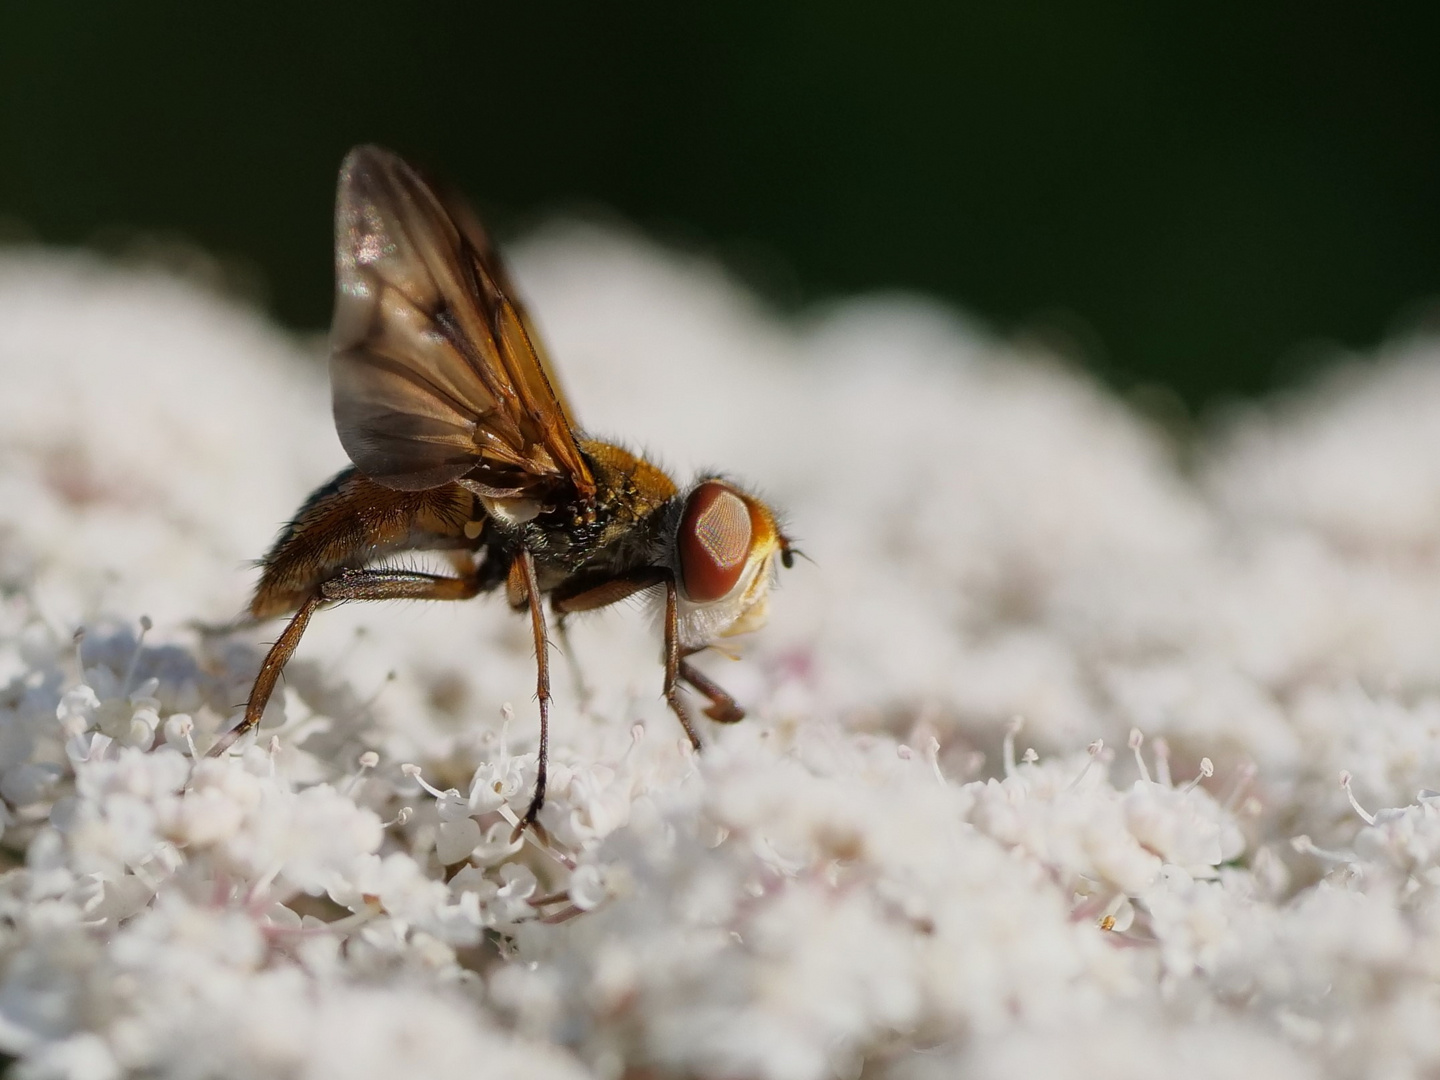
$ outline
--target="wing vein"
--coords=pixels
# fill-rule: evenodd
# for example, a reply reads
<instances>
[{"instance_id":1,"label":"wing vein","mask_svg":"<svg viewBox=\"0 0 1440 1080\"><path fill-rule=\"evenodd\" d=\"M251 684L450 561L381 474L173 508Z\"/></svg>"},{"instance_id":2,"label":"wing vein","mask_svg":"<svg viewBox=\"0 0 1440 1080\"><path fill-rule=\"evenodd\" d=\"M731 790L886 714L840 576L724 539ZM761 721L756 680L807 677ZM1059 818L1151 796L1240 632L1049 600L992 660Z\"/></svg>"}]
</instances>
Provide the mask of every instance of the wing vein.
<instances>
[{"instance_id":1,"label":"wing vein","mask_svg":"<svg viewBox=\"0 0 1440 1080\"><path fill-rule=\"evenodd\" d=\"M525 312L511 294L508 277L473 214L461 203L445 199L397 156L374 147L359 147L348 156L341 172L336 211L336 311L332 334L331 374L337 430L348 454L364 475L397 489L424 489L459 479L472 469L502 469L508 487L543 495L564 482L581 498L593 495L594 483Z\"/></svg>"}]
</instances>

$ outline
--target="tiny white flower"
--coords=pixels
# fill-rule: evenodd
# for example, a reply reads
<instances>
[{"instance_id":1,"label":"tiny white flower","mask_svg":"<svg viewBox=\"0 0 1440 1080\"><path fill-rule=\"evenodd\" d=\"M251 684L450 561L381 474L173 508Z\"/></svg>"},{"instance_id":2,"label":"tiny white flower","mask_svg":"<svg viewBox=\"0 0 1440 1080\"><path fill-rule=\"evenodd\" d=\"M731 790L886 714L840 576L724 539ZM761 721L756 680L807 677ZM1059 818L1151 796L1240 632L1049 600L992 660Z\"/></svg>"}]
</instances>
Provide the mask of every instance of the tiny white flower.
<instances>
[{"instance_id":1,"label":"tiny white flower","mask_svg":"<svg viewBox=\"0 0 1440 1080\"><path fill-rule=\"evenodd\" d=\"M86 683L82 683L65 692L55 712L65 736L77 736L91 727L101 702L94 689Z\"/></svg>"},{"instance_id":2,"label":"tiny white flower","mask_svg":"<svg viewBox=\"0 0 1440 1080\"><path fill-rule=\"evenodd\" d=\"M572 903L582 911L590 911L608 899L609 893L604 868L593 864L584 864L576 869L571 875L567 888L568 895Z\"/></svg>"},{"instance_id":3,"label":"tiny white flower","mask_svg":"<svg viewBox=\"0 0 1440 1080\"><path fill-rule=\"evenodd\" d=\"M472 818L467 816L456 820L442 820L437 832L436 855L442 865L452 865L467 859L475 848L481 843L482 835L480 825Z\"/></svg>"},{"instance_id":4,"label":"tiny white flower","mask_svg":"<svg viewBox=\"0 0 1440 1080\"><path fill-rule=\"evenodd\" d=\"M530 917L534 912L528 900L536 893L538 882L532 870L523 864L507 863L500 867L499 874L502 884L489 905L498 920L503 923Z\"/></svg>"},{"instance_id":5,"label":"tiny white flower","mask_svg":"<svg viewBox=\"0 0 1440 1080\"><path fill-rule=\"evenodd\" d=\"M47 1044L36 1054L28 1058L15 1074L23 1080L118 1080L125 1073L113 1055L112 1049L104 1039L95 1033L81 1032L67 1038Z\"/></svg>"},{"instance_id":6,"label":"tiny white flower","mask_svg":"<svg viewBox=\"0 0 1440 1080\"><path fill-rule=\"evenodd\" d=\"M65 776L60 766L47 763L26 763L6 770L0 777L0 794L7 802L17 806L25 806L40 802L50 797Z\"/></svg>"},{"instance_id":7,"label":"tiny white flower","mask_svg":"<svg viewBox=\"0 0 1440 1080\"><path fill-rule=\"evenodd\" d=\"M495 760L481 764L474 773L468 795L468 814L478 815L499 809L527 787L527 774L535 759L534 753L514 756L503 754Z\"/></svg>"},{"instance_id":8,"label":"tiny white flower","mask_svg":"<svg viewBox=\"0 0 1440 1080\"><path fill-rule=\"evenodd\" d=\"M493 823L485 830L481 838L472 849L469 857L472 862L481 867L485 867L498 865L516 854L523 849L525 842L523 837L515 837L513 827L509 822L502 820Z\"/></svg>"}]
</instances>

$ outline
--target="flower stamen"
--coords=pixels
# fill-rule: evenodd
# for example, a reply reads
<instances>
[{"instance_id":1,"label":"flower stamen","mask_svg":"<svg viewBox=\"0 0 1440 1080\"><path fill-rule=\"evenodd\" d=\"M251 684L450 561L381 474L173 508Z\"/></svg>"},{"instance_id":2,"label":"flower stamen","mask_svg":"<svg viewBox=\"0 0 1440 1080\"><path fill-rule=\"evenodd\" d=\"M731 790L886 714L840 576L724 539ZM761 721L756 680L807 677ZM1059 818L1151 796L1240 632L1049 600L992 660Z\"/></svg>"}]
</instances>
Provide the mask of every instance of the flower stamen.
<instances>
[{"instance_id":1,"label":"flower stamen","mask_svg":"<svg viewBox=\"0 0 1440 1080\"><path fill-rule=\"evenodd\" d=\"M1067 790L1077 787L1089 772L1096 759L1100 756L1104 749L1104 739L1097 739L1087 746L1088 757L1083 767L1067 786Z\"/></svg>"},{"instance_id":2,"label":"flower stamen","mask_svg":"<svg viewBox=\"0 0 1440 1080\"><path fill-rule=\"evenodd\" d=\"M1339 776L1340 783L1346 794L1354 811L1369 825L1375 825L1376 817L1362 807L1352 789L1351 774L1348 770L1343 770Z\"/></svg>"},{"instance_id":3,"label":"flower stamen","mask_svg":"<svg viewBox=\"0 0 1440 1080\"><path fill-rule=\"evenodd\" d=\"M1212 777L1214 773L1213 761L1208 757L1202 757L1197 775L1180 790L1187 792L1194 790L1205 779Z\"/></svg>"},{"instance_id":4,"label":"flower stamen","mask_svg":"<svg viewBox=\"0 0 1440 1080\"><path fill-rule=\"evenodd\" d=\"M139 620L140 631L123 679L121 685L119 696L123 698L128 694L139 665L143 652L144 639L153 626L153 622L148 615L142 615Z\"/></svg>"},{"instance_id":5,"label":"flower stamen","mask_svg":"<svg viewBox=\"0 0 1440 1080\"><path fill-rule=\"evenodd\" d=\"M1016 737L1024 725L1023 717L1016 715L1009 721L1003 741L1003 755L1002 759L1005 776L1008 778L1016 775L1017 769L1015 750L1015 741Z\"/></svg>"},{"instance_id":6,"label":"flower stamen","mask_svg":"<svg viewBox=\"0 0 1440 1080\"><path fill-rule=\"evenodd\" d=\"M1145 735L1137 728L1132 728L1129 735L1128 744L1134 755L1140 777L1146 783L1153 782L1150 773L1141 753Z\"/></svg>"}]
</instances>

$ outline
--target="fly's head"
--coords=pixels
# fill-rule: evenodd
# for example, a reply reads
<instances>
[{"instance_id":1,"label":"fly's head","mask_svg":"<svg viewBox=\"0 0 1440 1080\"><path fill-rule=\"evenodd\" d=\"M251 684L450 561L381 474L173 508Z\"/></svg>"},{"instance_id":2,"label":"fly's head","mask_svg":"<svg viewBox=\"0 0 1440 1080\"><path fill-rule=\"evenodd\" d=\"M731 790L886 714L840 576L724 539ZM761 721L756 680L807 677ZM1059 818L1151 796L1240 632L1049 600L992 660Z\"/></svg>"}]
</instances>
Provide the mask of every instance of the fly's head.
<instances>
[{"instance_id":1,"label":"fly's head","mask_svg":"<svg viewBox=\"0 0 1440 1080\"><path fill-rule=\"evenodd\" d=\"M675 530L671 560L676 572L680 603L680 638L686 648L699 648L721 638L757 630L767 620L769 591L773 581L776 558L788 568L797 554L778 524L775 514L764 502L721 477L701 478L683 498Z\"/></svg>"}]
</instances>

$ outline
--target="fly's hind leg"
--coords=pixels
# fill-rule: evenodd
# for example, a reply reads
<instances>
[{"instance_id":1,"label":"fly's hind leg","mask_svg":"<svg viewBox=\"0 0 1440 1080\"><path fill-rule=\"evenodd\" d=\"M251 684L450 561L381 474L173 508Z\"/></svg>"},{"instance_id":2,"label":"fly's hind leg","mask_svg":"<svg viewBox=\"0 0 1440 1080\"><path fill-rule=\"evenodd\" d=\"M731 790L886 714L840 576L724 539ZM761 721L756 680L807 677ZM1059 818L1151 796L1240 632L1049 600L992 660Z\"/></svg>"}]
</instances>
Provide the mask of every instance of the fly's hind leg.
<instances>
[{"instance_id":1,"label":"fly's hind leg","mask_svg":"<svg viewBox=\"0 0 1440 1080\"><path fill-rule=\"evenodd\" d=\"M463 600L475 596L481 588L478 576L450 577L403 570L372 569L368 570L347 570L324 582L300 606L265 658L252 689L243 718L235 728L221 736L209 751L209 757L221 756L241 737L257 727L283 670L293 654L314 612L324 603L357 600L417 599L422 600Z\"/></svg>"},{"instance_id":2,"label":"fly's hind leg","mask_svg":"<svg viewBox=\"0 0 1440 1080\"><path fill-rule=\"evenodd\" d=\"M239 725L222 735L210 749L207 756L218 757L225 753L243 735L257 726L282 672L297 646L314 612L324 601L318 593L304 601L279 637L272 645L260 669L247 702L245 714Z\"/></svg>"}]
</instances>

